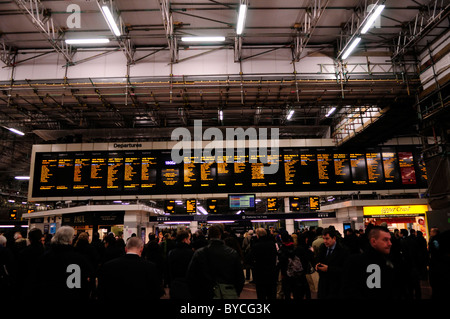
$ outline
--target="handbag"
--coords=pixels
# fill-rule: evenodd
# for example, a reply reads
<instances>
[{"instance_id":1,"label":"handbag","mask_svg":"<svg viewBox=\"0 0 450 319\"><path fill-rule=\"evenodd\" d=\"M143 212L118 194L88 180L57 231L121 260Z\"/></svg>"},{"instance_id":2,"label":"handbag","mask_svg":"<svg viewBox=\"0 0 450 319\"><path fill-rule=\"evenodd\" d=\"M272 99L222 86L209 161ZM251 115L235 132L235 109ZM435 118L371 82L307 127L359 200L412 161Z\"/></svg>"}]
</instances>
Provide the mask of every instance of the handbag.
<instances>
[{"instance_id":1,"label":"handbag","mask_svg":"<svg viewBox=\"0 0 450 319\"><path fill-rule=\"evenodd\" d=\"M213 299L239 299L239 297L233 284L223 283L219 283L216 279L209 258L209 249L207 246L205 249L207 254L208 264L210 271L210 273L213 279L214 284L213 287Z\"/></svg>"},{"instance_id":2,"label":"handbag","mask_svg":"<svg viewBox=\"0 0 450 319\"><path fill-rule=\"evenodd\" d=\"M221 283L217 283L214 285L213 292L214 292L213 299L239 299L239 298L236 292L234 285Z\"/></svg>"}]
</instances>

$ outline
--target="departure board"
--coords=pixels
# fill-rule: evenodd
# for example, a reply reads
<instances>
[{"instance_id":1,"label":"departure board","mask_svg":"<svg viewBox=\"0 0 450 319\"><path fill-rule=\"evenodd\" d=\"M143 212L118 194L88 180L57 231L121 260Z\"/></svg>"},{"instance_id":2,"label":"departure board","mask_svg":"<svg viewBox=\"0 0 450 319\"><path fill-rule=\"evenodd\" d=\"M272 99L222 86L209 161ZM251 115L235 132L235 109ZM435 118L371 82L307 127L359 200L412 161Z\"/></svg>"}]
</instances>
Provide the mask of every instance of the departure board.
<instances>
[{"instance_id":1,"label":"departure board","mask_svg":"<svg viewBox=\"0 0 450 319\"><path fill-rule=\"evenodd\" d=\"M200 187L204 189L208 189L210 190L215 187L217 170L217 165L214 161L214 156L210 156L212 157L202 157L202 160L200 166Z\"/></svg>"},{"instance_id":2,"label":"departure board","mask_svg":"<svg viewBox=\"0 0 450 319\"><path fill-rule=\"evenodd\" d=\"M383 164L384 178L385 183L395 185L399 183L400 182L399 175L397 154L394 150L390 149L392 150L383 150L382 155Z\"/></svg>"},{"instance_id":3,"label":"departure board","mask_svg":"<svg viewBox=\"0 0 450 319\"><path fill-rule=\"evenodd\" d=\"M278 198L274 197L269 197L271 198L267 198L267 211L272 212L278 211L279 209L279 202Z\"/></svg>"},{"instance_id":4,"label":"departure board","mask_svg":"<svg viewBox=\"0 0 450 319\"><path fill-rule=\"evenodd\" d=\"M318 152L317 155L318 178L318 181L320 185L331 185L333 181L332 180L333 175L334 177L333 156L331 153Z\"/></svg>"},{"instance_id":5,"label":"departure board","mask_svg":"<svg viewBox=\"0 0 450 319\"><path fill-rule=\"evenodd\" d=\"M300 170L299 177L302 185L315 186L318 184L318 175L317 160L315 151L311 149L305 149L300 151Z\"/></svg>"},{"instance_id":6,"label":"departure board","mask_svg":"<svg viewBox=\"0 0 450 319\"><path fill-rule=\"evenodd\" d=\"M139 193L140 190L142 173L141 172L142 166L140 153L136 151L137 152L124 152L124 179L123 188L126 193L130 194L134 194Z\"/></svg>"},{"instance_id":7,"label":"departure board","mask_svg":"<svg viewBox=\"0 0 450 319\"><path fill-rule=\"evenodd\" d=\"M187 200L186 201L186 213L191 214L195 214L196 212L196 199L189 199Z\"/></svg>"},{"instance_id":8,"label":"departure board","mask_svg":"<svg viewBox=\"0 0 450 319\"><path fill-rule=\"evenodd\" d=\"M353 184L358 185L367 185L367 173L365 157L363 153L350 153L349 157L350 157L351 170L352 180Z\"/></svg>"},{"instance_id":9,"label":"departure board","mask_svg":"<svg viewBox=\"0 0 450 319\"><path fill-rule=\"evenodd\" d=\"M165 200L164 209L165 213L170 214L174 214L175 212L176 205L175 200Z\"/></svg>"},{"instance_id":10,"label":"departure board","mask_svg":"<svg viewBox=\"0 0 450 319\"><path fill-rule=\"evenodd\" d=\"M90 191L94 194L103 194L106 188L106 182L108 174L108 158L106 154L98 152L93 152L91 160L91 172Z\"/></svg>"},{"instance_id":11,"label":"departure board","mask_svg":"<svg viewBox=\"0 0 450 319\"><path fill-rule=\"evenodd\" d=\"M250 178L250 171L251 167L248 160L248 155L240 154L236 154L234 158L233 169L233 176L234 188L238 191L242 190L251 185L247 185Z\"/></svg>"},{"instance_id":12,"label":"departure board","mask_svg":"<svg viewBox=\"0 0 450 319\"><path fill-rule=\"evenodd\" d=\"M217 168L217 192L228 192L229 189L233 187L233 182L234 160L234 156L228 156L224 155L216 162Z\"/></svg>"},{"instance_id":13,"label":"departure board","mask_svg":"<svg viewBox=\"0 0 450 319\"><path fill-rule=\"evenodd\" d=\"M107 187L110 190L115 192L117 191L121 191L123 187L124 175L124 159L121 153L110 153L108 159Z\"/></svg>"},{"instance_id":14,"label":"departure board","mask_svg":"<svg viewBox=\"0 0 450 319\"><path fill-rule=\"evenodd\" d=\"M299 197L291 197L289 198L289 202L290 210L293 211L300 211L302 207L302 199Z\"/></svg>"},{"instance_id":15,"label":"departure board","mask_svg":"<svg viewBox=\"0 0 450 319\"><path fill-rule=\"evenodd\" d=\"M309 209L312 210L320 210L320 197L318 196L310 196L309 199Z\"/></svg>"},{"instance_id":16,"label":"departure board","mask_svg":"<svg viewBox=\"0 0 450 319\"><path fill-rule=\"evenodd\" d=\"M46 196L50 195L56 191L57 175L58 155L50 153L45 153L43 154L38 154L36 161L36 166L37 166L35 178L38 182L34 186L34 191Z\"/></svg>"},{"instance_id":17,"label":"departure board","mask_svg":"<svg viewBox=\"0 0 450 319\"><path fill-rule=\"evenodd\" d=\"M276 153L259 153L254 150L247 150L245 154L238 154L223 156L217 161L205 157L199 158L190 157L188 161L177 163L171 159L171 150L138 150L59 152L36 152L34 156L35 161L31 188L32 194L31 198L44 198L78 196L158 195L163 194L237 193L260 192L302 192L336 190L368 190L427 187L427 179L426 168L418 148L410 146L394 146L348 152L333 148L282 148ZM272 170L276 165L278 169Z\"/></svg>"},{"instance_id":18,"label":"departure board","mask_svg":"<svg viewBox=\"0 0 450 319\"><path fill-rule=\"evenodd\" d=\"M351 174L350 167L350 163L349 154L345 153L334 153L333 155L334 169L334 176L335 184L342 187L342 186L346 186L352 184Z\"/></svg>"},{"instance_id":19,"label":"departure board","mask_svg":"<svg viewBox=\"0 0 450 319\"><path fill-rule=\"evenodd\" d=\"M84 195L88 194L91 180L91 157L89 153L80 152L74 154L74 161L73 184L73 193L76 195Z\"/></svg>"},{"instance_id":20,"label":"departure board","mask_svg":"<svg viewBox=\"0 0 450 319\"><path fill-rule=\"evenodd\" d=\"M300 157L298 149L285 149L283 153L284 175L284 180L285 184L288 188L288 189L297 187L300 183L299 172L300 174Z\"/></svg>"},{"instance_id":21,"label":"departure board","mask_svg":"<svg viewBox=\"0 0 450 319\"><path fill-rule=\"evenodd\" d=\"M185 188L197 188L199 184L200 180L200 173L199 168L198 159L194 157L186 158L185 156L185 160L183 162L183 169L184 167L183 178L184 183L183 186Z\"/></svg>"},{"instance_id":22,"label":"departure board","mask_svg":"<svg viewBox=\"0 0 450 319\"><path fill-rule=\"evenodd\" d=\"M207 212L213 214L218 212L218 200L216 199L207 199Z\"/></svg>"},{"instance_id":23,"label":"departure board","mask_svg":"<svg viewBox=\"0 0 450 319\"><path fill-rule=\"evenodd\" d=\"M68 153L61 153L58 157L58 163L56 173L55 172L56 178L56 190L63 194L70 194L73 184L74 158Z\"/></svg>"},{"instance_id":24,"label":"departure board","mask_svg":"<svg viewBox=\"0 0 450 319\"><path fill-rule=\"evenodd\" d=\"M398 152L399 164L402 184L415 184L417 183L414 165L413 158L413 153L411 152Z\"/></svg>"},{"instance_id":25,"label":"departure board","mask_svg":"<svg viewBox=\"0 0 450 319\"><path fill-rule=\"evenodd\" d=\"M366 153L367 175L369 184L380 184L384 182L383 165L382 161L381 154L377 152L369 152L371 153Z\"/></svg>"},{"instance_id":26,"label":"departure board","mask_svg":"<svg viewBox=\"0 0 450 319\"><path fill-rule=\"evenodd\" d=\"M146 193L150 192L156 187L157 177L157 157L156 152L148 151L143 151L141 155L141 192Z\"/></svg>"}]
</instances>

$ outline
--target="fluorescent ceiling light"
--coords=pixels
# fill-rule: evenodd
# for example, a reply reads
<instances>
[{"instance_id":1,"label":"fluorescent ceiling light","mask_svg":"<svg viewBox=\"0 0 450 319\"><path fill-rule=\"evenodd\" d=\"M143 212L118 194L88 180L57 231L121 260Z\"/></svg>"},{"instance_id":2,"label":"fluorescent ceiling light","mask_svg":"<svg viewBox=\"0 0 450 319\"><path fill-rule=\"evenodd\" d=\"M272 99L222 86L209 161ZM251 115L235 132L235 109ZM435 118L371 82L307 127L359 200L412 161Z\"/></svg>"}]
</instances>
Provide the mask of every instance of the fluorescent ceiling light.
<instances>
[{"instance_id":1,"label":"fluorescent ceiling light","mask_svg":"<svg viewBox=\"0 0 450 319\"><path fill-rule=\"evenodd\" d=\"M108 6L104 5L101 8L107 20L108 25L116 36L120 36L121 34L121 32L117 25L111 12Z\"/></svg>"},{"instance_id":2,"label":"fluorescent ceiling light","mask_svg":"<svg viewBox=\"0 0 450 319\"><path fill-rule=\"evenodd\" d=\"M12 128L7 128L7 129L16 134L23 136L26 134L16 129Z\"/></svg>"},{"instance_id":3,"label":"fluorescent ceiling light","mask_svg":"<svg viewBox=\"0 0 450 319\"><path fill-rule=\"evenodd\" d=\"M335 112L336 108L337 107L334 107L331 109L330 110L326 115L326 117L328 117Z\"/></svg>"},{"instance_id":4,"label":"fluorescent ceiling light","mask_svg":"<svg viewBox=\"0 0 450 319\"><path fill-rule=\"evenodd\" d=\"M374 12L369 18L365 24L361 31L361 34L365 34L370 28L381 13L385 7L385 5L379 5Z\"/></svg>"},{"instance_id":5,"label":"fluorescent ceiling light","mask_svg":"<svg viewBox=\"0 0 450 319\"><path fill-rule=\"evenodd\" d=\"M215 224L230 223L234 223L234 221L230 220L218 220L216 221L209 221L207 222L211 224Z\"/></svg>"},{"instance_id":6,"label":"fluorescent ceiling light","mask_svg":"<svg viewBox=\"0 0 450 319\"><path fill-rule=\"evenodd\" d=\"M111 42L106 38L99 38L97 39L66 39L65 42L72 45L75 44L103 44Z\"/></svg>"},{"instance_id":7,"label":"fluorescent ceiling light","mask_svg":"<svg viewBox=\"0 0 450 319\"><path fill-rule=\"evenodd\" d=\"M342 59L346 59L351 53L355 48L361 40L361 38L360 37L356 37L351 44L344 53L342 57Z\"/></svg>"},{"instance_id":8,"label":"fluorescent ceiling light","mask_svg":"<svg viewBox=\"0 0 450 319\"><path fill-rule=\"evenodd\" d=\"M294 113L294 110L291 110L288 115L287 118L287 120L290 120L292 117Z\"/></svg>"},{"instance_id":9,"label":"fluorescent ceiling light","mask_svg":"<svg viewBox=\"0 0 450 319\"><path fill-rule=\"evenodd\" d=\"M223 110L219 111L219 116L220 120L223 120L223 111L221 111Z\"/></svg>"},{"instance_id":10,"label":"fluorescent ceiling light","mask_svg":"<svg viewBox=\"0 0 450 319\"><path fill-rule=\"evenodd\" d=\"M247 5L243 4L241 4L239 10L238 21L237 25L236 32L238 35L242 34L244 28L246 15L247 11Z\"/></svg>"},{"instance_id":11,"label":"fluorescent ceiling light","mask_svg":"<svg viewBox=\"0 0 450 319\"><path fill-rule=\"evenodd\" d=\"M180 39L184 42L218 42L225 41L225 37L221 36L213 36L209 37L183 37Z\"/></svg>"},{"instance_id":12,"label":"fluorescent ceiling light","mask_svg":"<svg viewBox=\"0 0 450 319\"><path fill-rule=\"evenodd\" d=\"M20 180L28 180L31 178L28 176L15 176L15 179Z\"/></svg>"}]
</instances>

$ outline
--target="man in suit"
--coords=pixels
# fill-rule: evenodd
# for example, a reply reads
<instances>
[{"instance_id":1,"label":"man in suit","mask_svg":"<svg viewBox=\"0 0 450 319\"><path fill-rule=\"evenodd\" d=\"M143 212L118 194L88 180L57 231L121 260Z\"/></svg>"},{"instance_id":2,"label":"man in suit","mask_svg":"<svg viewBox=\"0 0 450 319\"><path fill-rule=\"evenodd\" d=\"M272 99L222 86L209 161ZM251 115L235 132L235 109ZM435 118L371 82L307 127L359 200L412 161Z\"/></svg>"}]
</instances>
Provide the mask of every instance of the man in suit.
<instances>
[{"instance_id":1,"label":"man in suit","mask_svg":"<svg viewBox=\"0 0 450 319\"><path fill-rule=\"evenodd\" d=\"M316 269L319 273L318 296L319 299L336 299L340 297L340 292L342 284L342 280L344 265L349 255L349 253L345 247L339 243L336 232L334 228L328 228L323 231L323 238L324 242L320 247L318 257L318 262L316 265Z\"/></svg>"},{"instance_id":2,"label":"man in suit","mask_svg":"<svg viewBox=\"0 0 450 319\"><path fill-rule=\"evenodd\" d=\"M162 291L161 279L159 275L155 264L141 257L144 246L143 241L137 237L132 237L127 240L125 249L126 254L107 262L101 267L98 280L99 299L104 300L121 300L125 299L134 300L143 300L158 299L163 295Z\"/></svg>"}]
</instances>

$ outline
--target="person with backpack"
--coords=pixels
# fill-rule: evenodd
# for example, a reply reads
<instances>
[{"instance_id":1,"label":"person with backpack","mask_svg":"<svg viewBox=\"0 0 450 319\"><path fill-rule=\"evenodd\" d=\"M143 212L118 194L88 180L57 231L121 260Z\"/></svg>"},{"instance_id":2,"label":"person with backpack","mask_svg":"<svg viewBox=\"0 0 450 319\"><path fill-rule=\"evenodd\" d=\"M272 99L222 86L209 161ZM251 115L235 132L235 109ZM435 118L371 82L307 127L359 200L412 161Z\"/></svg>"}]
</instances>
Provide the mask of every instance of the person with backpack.
<instances>
[{"instance_id":1,"label":"person with backpack","mask_svg":"<svg viewBox=\"0 0 450 319\"><path fill-rule=\"evenodd\" d=\"M282 243L278 253L279 267L281 275L282 291L285 299L304 299L305 297L308 283L306 277L306 271L308 263L307 259L302 247L295 247L291 236L287 233L283 233L281 236Z\"/></svg>"}]
</instances>

